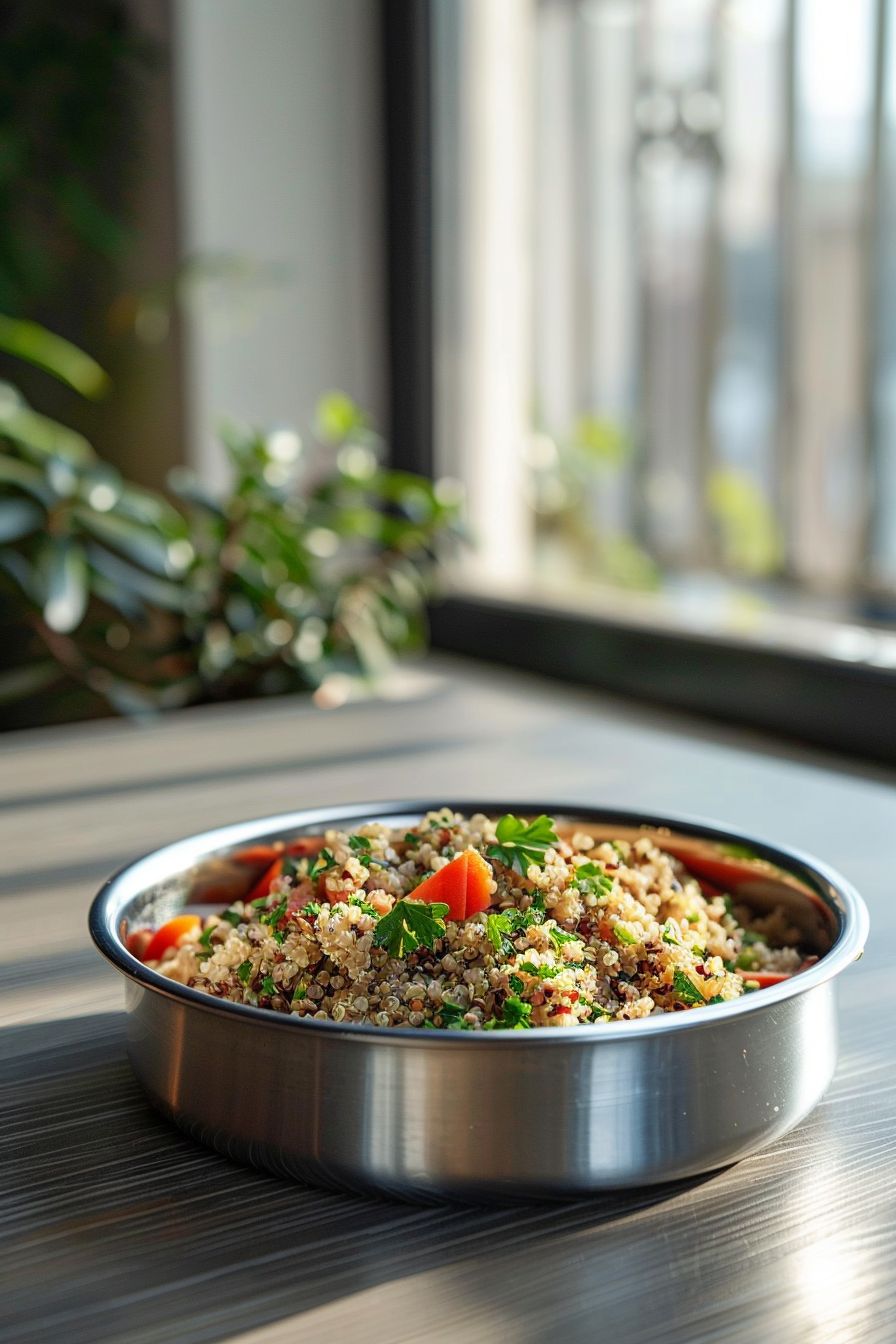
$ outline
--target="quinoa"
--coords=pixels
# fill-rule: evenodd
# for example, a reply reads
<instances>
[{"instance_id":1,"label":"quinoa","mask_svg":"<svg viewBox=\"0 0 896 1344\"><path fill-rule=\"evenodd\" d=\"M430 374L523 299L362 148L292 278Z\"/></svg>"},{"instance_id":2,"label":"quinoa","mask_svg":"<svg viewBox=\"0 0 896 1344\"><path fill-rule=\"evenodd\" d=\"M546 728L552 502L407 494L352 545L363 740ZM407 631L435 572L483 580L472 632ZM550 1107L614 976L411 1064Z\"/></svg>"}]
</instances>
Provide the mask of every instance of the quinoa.
<instances>
[{"instance_id":1,"label":"quinoa","mask_svg":"<svg viewBox=\"0 0 896 1344\"><path fill-rule=\"evenodd\" d=\"M477 1030L566 1027L633 1019L731 1001L756 987L755 974L796 972L805 960L781 910L757 918L724 895L705 894L697 879L646 835L633 841L597 842L582 828L559 837L546 817L549 839L530 862L525 855L511 863L497 836L501 820L444 809L427 814L411 831L368 822L351 834L336 830L299 846L262 897L235 901L220 915L207 916L151 965L170 978L216 997L298 1016L369 1025ZM414 894L422 882L471 850L488 863L488 907L462 919L450 919L446 907L420 903ZM399 953L383 939L384 921L405 899L428 922L429 940Z\"/></svg>"}]
</instances>

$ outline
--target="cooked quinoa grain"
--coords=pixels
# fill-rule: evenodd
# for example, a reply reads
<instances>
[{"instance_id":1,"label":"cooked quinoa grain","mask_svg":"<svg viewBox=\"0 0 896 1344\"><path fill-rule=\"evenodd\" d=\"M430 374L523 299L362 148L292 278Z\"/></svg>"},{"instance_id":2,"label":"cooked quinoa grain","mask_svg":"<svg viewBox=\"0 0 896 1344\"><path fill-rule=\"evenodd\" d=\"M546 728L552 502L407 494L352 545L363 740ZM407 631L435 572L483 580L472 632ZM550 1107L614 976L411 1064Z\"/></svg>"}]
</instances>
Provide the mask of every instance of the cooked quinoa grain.
<instances>
[{"instance_id":1,"label":"cooked quinoa grain","mask_svg":"<svg viewBox=\"0 0 896 1344\"><path fill-rule=\"evenodd\" d=\"M567 1027L641 1018L735 999L758 984L752 977L796 973L804 959L780 911L754 920L723 895L705 895L698 881L648 836L631 841L596 842L585 830L558 836L550 819L466 817L444 808L426 815L410 832L368 822L352 834L336 831L288 847L264 894L199 921L149 963L166 976L214 996L294 1015L351 1024L480 1030Z\"/></svg>"}]
</instances>

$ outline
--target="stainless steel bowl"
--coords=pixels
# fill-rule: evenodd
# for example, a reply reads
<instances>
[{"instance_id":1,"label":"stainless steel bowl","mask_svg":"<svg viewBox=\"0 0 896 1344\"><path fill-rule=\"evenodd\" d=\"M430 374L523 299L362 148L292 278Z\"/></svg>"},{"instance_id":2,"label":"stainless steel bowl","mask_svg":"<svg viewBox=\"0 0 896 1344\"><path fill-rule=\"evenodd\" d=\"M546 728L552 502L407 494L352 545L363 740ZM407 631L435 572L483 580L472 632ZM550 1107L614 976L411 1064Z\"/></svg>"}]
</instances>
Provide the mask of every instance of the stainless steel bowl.
<instances>
[{"instance_id":1,"label":"stainless steel bowl","mask_svg":"<svg viewBox=\"0 0 896 1344\"><path fill-rule=\"evenodd\" d=\"M744 1157L787 1132L815 1106L833 1076L837 1047L835 979L863 950L869 922L864 903L847 882L816 860L700 821L571 806L481 801L447 803L465 813L548 812L560 822L584 822L589 833L616 838L650 832L698 873L714 875L759 910L783 902L821 959L794 979L728 1004L629 1022L551 1031L476 1033L374 1028L290 1017L219 1000L167 980L135 959L123 945L129 926L156 922L197 901L225 903L247 885L246 871L227 857L244 846L381 819L403 828L446 801L442 799L320 808L228 826L172 844L133 863L107 882L92 905L89 928L98 947L126 978L128 1049L133 1067L152 1104L197 1139L230 1156L300 1180L383 1191L405 1198L558 1198L602 1189L651 1184L705 1172Z\"/></svg>"}]
</instances>

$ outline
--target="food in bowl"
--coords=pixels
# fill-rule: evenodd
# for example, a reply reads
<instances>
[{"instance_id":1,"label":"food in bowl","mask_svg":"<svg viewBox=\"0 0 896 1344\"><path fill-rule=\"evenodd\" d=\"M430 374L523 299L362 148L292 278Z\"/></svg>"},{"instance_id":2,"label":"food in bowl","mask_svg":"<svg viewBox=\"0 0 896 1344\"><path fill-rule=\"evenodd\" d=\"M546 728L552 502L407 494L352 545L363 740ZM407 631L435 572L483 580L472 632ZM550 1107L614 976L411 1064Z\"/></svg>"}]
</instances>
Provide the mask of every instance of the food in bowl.
<instances>
[{"instance_id":1,"label":"food in bowl","mask_svg":"<svg viewBox=\"0 0 896 1344\"><path fill-rule=\"evenodd\" d=\"M758 915L704 877L696 877L652 836L598 841L585 823L558 828L549 816L464 816L449 808L429 812L411 829L373 822L287 843L255 846L232 855L233 867L245 872L245 893L216 915L183 913L154 930L136 929L127 936L128 950L162 975L221 999L297 1016L351 1024L477 1031L592 1025L723 1004L790 977L818 958L805 955L784 906Z\"/></svg>"}]
</instances>

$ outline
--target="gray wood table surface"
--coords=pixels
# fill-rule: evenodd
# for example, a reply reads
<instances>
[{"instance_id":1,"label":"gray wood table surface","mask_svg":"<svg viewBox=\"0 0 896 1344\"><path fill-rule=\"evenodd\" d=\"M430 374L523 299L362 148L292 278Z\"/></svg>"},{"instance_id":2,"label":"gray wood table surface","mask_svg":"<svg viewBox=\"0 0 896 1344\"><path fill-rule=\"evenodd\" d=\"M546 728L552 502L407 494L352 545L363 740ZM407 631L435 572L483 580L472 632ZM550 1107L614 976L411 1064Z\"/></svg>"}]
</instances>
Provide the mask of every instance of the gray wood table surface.
<instances>
[{"instance_id":1,"label":"gray wood table surface","mask_svg":"<svg viewBox=\"0 0 896 1344\"><path fill-rule=\"evenodd\" d=\"M413 700L319 712L301 700L186 712L144 729L117 722L10 735L0 740L0 1126L0 1338L16 1342L197 1341L529 1340L796 1341L896 1341L896 999L892 963L896 911L892 856L896 833L895 776L543 683L444 660L429 666L438 680ZM815 853L849 876L869 903L873 926L867 953L841 980L841 1059L830 1093L800 1128L758 1156L703 1179L560 1205L501 1209L414 1207L300 1187L232 1164L181 1136L146 1107L125 1061L121 981L93 950L85 927L88 905L102 878L136 854L200 828L311 804L415 795L535 797L701 814Z\"/></svg>"}]
</instances>

